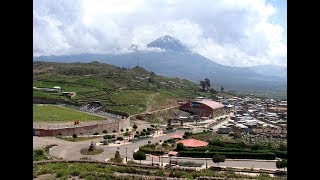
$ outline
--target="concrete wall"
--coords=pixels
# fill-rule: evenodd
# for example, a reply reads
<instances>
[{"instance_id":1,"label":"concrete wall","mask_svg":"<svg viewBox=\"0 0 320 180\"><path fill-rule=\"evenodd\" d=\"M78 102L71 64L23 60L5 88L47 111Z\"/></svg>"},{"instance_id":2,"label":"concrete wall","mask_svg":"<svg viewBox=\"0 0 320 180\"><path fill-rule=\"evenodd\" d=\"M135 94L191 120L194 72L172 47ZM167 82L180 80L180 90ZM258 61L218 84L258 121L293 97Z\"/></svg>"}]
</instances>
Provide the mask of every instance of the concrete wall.
<instances>
[{"instance_id":1,"label":"concrete wall","mask_svg":"<svg viewBox=\"0 0 320 180\"><path fill-rule=\"evenodd\" d=\"M34 129L34 135L37 136L57 136L60 134L64 136L72 136L73 134L77 134L79 135L80 133L85 134L89 134L91 135L96 132L101 133L105 130L106 130L110 133L112 133L114 129L117 132L121 131L119 130L129 128L130 124L130 117L127 118L123 119L121 119L109 122L105 122L100 124L87 125L83 125L71 127L58 128L50 129Z\"/></svg>"}]
</instances>

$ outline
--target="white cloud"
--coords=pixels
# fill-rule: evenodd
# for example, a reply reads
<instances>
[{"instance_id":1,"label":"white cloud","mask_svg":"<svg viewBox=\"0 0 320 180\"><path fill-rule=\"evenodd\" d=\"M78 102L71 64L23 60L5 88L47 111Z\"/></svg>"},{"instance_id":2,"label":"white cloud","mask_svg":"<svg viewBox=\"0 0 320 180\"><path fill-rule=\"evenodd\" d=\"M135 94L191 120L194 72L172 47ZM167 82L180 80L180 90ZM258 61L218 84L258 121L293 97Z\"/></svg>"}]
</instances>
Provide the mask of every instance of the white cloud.
<instances>
[{"instance_id":1,"label":"white cloud","mask_svg":"<svg viewBox=\"0 0 320 180\"><path fill-rule=\"evenodd\" d=\"M272 24L269 20L271 16L275 15L279 10L268 4L263 0L205 0L201 1L195 0L184 1L180 0L132 0L70 0L66 1L34 0L34 11L33 15L34 23L33 38L35 55L52 55L83 53L127 53L133 50L129 48L132 43L139 45L139 49L148 50L158 50L145 48L145 45L161 36L168 34L177 38L189 48L210 59L222 64L234 66L245 66L265 64L287 65L287 47L284 36L285 28L277 24Z\"/></svg>"}]
</instances>

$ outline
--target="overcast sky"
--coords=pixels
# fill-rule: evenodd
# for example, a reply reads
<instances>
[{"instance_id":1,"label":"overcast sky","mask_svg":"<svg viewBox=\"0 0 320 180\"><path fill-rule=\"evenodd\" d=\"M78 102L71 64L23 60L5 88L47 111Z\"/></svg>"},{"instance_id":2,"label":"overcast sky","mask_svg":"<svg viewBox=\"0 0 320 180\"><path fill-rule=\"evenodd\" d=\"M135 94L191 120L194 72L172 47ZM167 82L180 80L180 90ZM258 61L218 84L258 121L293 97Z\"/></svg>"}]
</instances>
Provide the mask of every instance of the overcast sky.
<instances>
[{"instance_id":1,"label":"overcast sky","mask_svg":"<svg viewBox=\"0 0 320 180\"><path fill-rule=\"evenodd\" d=\"M281 0L155 0L34 0L33 11L33 43L34 55L54 55L88 53L107 53L115 49L125 49L134 44L143 46L164 35L170 35L179 39L189 48L210 59L221 64L233 66L248 66L264 64L270 64L286 66L287 62L287 0Z\"/></svg>"}]
</instances>

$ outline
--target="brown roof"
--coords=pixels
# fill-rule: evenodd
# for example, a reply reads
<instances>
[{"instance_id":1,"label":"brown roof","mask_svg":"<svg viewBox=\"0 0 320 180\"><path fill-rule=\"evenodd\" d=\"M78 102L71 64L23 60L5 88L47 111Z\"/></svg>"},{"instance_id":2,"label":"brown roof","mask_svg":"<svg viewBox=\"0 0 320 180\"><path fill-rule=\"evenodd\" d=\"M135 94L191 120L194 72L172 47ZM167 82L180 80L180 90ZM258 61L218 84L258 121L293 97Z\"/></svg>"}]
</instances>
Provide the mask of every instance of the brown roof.
<instances>
[{"instance_id":1,"label":"brown roof","mask_svg":"<svg viewBox=\"0 0 320 180\"><path fill-rule=\"evenodd\" d=\"M225 106L223 104L215 101L204 99L205 100L197 101L196 102L204 104L208 106L213 109L223 108Z\"/></svg>"},{"instance_id":2,"label":"brown roof","mask_svg":"<svg viewBox=\"0 0 320 180\"><path fill-rule=\"evenodd\" d=\"M174 151L169 151L168 156L174 156L178 154L178 152Z\"/></svg>"},{"instance_id":3,"label":"brown roof","mask_svg":"<svg viewBox=\"0 0 320 180\"><path fill-rule=\"evenodd\" d=\"M207 146L208 144L208 142L202 141L195 139L183 139L185 140L180 140L175 143L179 144L177 143L181 143L186 147L200 147Z\"/></svg>"}]
</instances>

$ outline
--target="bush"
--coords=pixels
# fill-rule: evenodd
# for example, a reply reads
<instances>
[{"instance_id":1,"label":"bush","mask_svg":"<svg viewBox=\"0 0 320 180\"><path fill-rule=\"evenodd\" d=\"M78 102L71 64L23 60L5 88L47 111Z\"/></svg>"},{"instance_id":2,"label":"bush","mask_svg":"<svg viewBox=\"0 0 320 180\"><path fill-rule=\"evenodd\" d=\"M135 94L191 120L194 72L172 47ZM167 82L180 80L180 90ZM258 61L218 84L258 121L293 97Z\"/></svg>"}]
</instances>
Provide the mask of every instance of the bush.
<instances>
[{"instance_id":1,"label":"bush","mask_svg":"<svg viewBox=\"0 0 320 180\"><path fill-rule=\"evenodd\" d=\"M124 138L120 136L116 138L118 139L116 140L124 140Z\"/></svg>"},{"instance_id":2,"label":"bush","mask_svg":"<svg viewBox=\"0 0 320 180\"><path fill-rule=\"evenodd\" d=\"M113 133L116 133L116 130L113 130Z\"/></svg>"},{"instance_id":3,"label":"bush","mask_svg":"<svg viewBox=\"0 0 320 180\"><path fill-rule=\"evenodd\" d=\"M147 132L147 130L145 129L143 129L143 132Z\"/></svg>"},{"instance_id":4,"label":"bush","mask_svg":"<svg viewBox=\"0 0 320 180\"><path fill-rule=\"evenodd\" d=\"M147 128L147 131L152 131L152 129L151 128Z\"/></svg>"},{"instance_id":5,"label":"bush","mask_svg":"<svg viewBox=\"0 0 320 180\"><path fill-rule=\"evenodd\" d=\"M136 131L136 134L139 134L139 131Z\"/></svg>"},{"instance_id":6,"label":"bush","mask_svg":"<svg viewBox=\"0 0 320 180\"><path fill-rule=\"evenodd\" d=\"M167 147L168 145L168 144L164 142L162 145L163 147Z\"/></svg>"},{"instance_id":7,"label":"bush","mask_svg":"<svg viewBox=\"0 0 320 180\"><path fill-rule=\"evenodd\" d=\"M93 133L93 135L100 135L98 134L100 133L97 132Z\"/></svg>"},{"instance_id":8,"label":"bush","mask_svg":"<svg viewBox=\"0 0 320 180\"><path fill-rule=\"evenodd\" d=\"M276 155L276 157L284 159L287 159L287 151L274 151L274 152Z\"/></svg>"},{"instance_id":9,"label":"bush","mask_svg":"<svg viewBox=\"0 0 320 180\"><path fill-rule=\"evenodd\" d=\"M162 140L159 140L159 142L162 142Z\"/></svg>"},{"instance_id":10,"label":"bush","mask_svg":"<svg viewBox=\"0 0 320 180\"><path fill-rule=\"evenodd\" d=\"M106 134L109 132L107 130L103 130L103 133Z\"/></svg>"},{"instance_id":11,"label":"bush","mask_svg":"<svg viewBox=\"0 0 320 180\"><path fill-rule=\"evenodd\" d=\"M122 129L119 131L124 132L124 130Z\"/></svg>"},{"instance_id":12,"label":"bush","mask_svg":"<svg viewBox=\"0 0 320 180\"><path fill-rule=\"evenodd\" d=\"M182 143L178 143L177 146L176 150L179 151L183 151L185 148L183 144Z\"/></svg>"},{"instance_id":13,"label":"bush","mask_svg":"<svg viewBox=\"0 0 320 180\"><path fill-rule=\"evenodd\" d=\"M136 134L135 136L134 134L134 138L138 138L140 137Z\"/></svg>"},{"instance_id":14,"label":"bush","mask_svg":"<svg viewBox=\"0 0 320 180\"><path fill-rule=\"evenodd\" d=\"M148 132L146 132L146 135L150 135L151 134L148 130Z\"/></svg>"},{"instance_id":15,"label":"bush","mask_svg":"<svg viewBox=\"0 0 320 180\"><path fill-rule=\"evenodd\" d=\"M112 135L106 135L102 138L107 139L112 139Z\"/></svg>"},{"instance_id":16,"label":"bush","mask_svg":"<svg viewBox=\"0 0 320 180\"><path fill-rule=\"evenodd\" d=\"M73 134L72 136L73 138L77 138L77 134Z\"/></svg>"},{"instance_id":17,"label":"bush","mask_svg":"<svg viewBox=\"0 0 320 180\"><path fill-rule=\"evenodd\" d=\"M259 153L241 152L211 152L207 153L207 154L200 151L180 151L179 154L179 156L186 157L192 157L203 158L207 157L207 158L211 157L216 154L223 155L227 158L234 159L261 159L274 160L276 157L277 156L273 153L267 152Z\"/></svg>"},{"instance_id":18,"label":"bush","mask_svg":"<svg viewBox=\"0 0 320 180\"><path fill-rule=\"evenodd\" d=\"M151 144L151 141L148 141L148 144Z\"/></svg>"}]
</instances>

